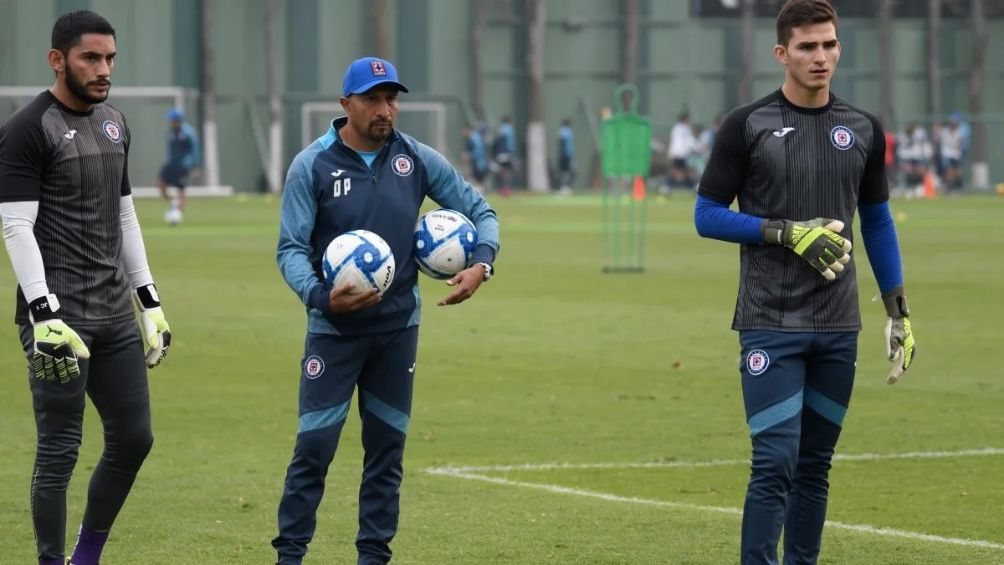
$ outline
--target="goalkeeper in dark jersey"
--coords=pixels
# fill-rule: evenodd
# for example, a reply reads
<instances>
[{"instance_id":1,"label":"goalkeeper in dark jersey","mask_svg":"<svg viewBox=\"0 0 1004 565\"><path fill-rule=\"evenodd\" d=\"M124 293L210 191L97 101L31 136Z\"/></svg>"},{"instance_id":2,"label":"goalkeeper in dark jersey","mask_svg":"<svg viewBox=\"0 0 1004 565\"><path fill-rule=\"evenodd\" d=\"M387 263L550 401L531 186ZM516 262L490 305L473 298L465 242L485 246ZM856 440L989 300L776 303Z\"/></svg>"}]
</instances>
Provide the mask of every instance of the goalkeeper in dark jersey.
<instances>
[{"instance_id":1,"label":"goalkeeper in dark jersey","mask_svg":"<svg viewBox=\"0 0 1004 565\"><path fill-rule=\"evenodd\" d=\"M37 427L37 450L31 482L31 511L40 565L65 565L66 488L77 461L86 396L90 397L104 425L105 447L91 477L84 514L71 561L74 565L96 565L115 519L152 444L147 368L159 364L170 346L170 333L148 265L126 169L130 135L122 114L106 103L116 51L115 31L103 17L86 10L66 13L54 23L48 61L55 74L54 84L0 126L0 206L4 242L18 281L16 319L28 364L30 386Z\"/></svg>"},{"instance_id":2,"label":"goalkeeper in dark jersey","mask_svg":"<svg viewBox=\"0 0 1004 565\"><path fill-rule=\"evenodd\" d=\"M784 528L784 564L817 562L826 509L830 463L851 396L861 324L854 262L850 257L853 217L859 211L862 237L887 311L886 349L893 366L887 382L894 383L911 364L915 349L906 299L897 237L888 202L889 193L884 168L885 137L877 119L831 94L829 85L842 51L837 38L837 15L827 0L789 0L778 13L775 58L786 69L783 87L753 104L732 110L721 127L700 184L694 219L701 236L740 243L740 284L732 328L740 332L742 389L752 444L752 471L745 500L741 545L742 564L777 564L777 544ZM738 213L728 207L738 199Z\"/></svg>"}]
</instances>

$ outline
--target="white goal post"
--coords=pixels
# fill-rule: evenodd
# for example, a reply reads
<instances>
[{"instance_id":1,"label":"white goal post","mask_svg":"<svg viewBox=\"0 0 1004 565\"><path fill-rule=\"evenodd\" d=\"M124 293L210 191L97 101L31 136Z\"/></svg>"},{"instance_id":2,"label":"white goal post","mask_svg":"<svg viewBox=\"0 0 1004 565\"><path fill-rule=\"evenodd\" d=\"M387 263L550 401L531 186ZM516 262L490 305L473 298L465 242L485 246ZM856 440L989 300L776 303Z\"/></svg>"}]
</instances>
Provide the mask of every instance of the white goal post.
<instances>
[{"instance_id":1,"label":"white goal post","mask_svg":"<svg viewBox=\"0 0 1004 565\"><path fill-rule=\"evenodd\" d=\"M143 139L145 143L134 143L130 150L130 169L132 178L154 178L163 160L165 115L171 108L181 109L188 118L194 117L198 108L199 94L198 89L173 86L113 86L107 101L124 112L134 139ZM49 88L48 86L0 86L0 122L5 121L15 111ZM234 194L231 186L209 186L191 185L186 190L186 194L192 196L228 196ZM133 194L138 197L160 196L156 186L133 186ZM218 178L218 171L203 170L202 178ZM209 163L203 158L204 167L218 165ZM198 122L192 121L198 132Z\"/></svg>"},{"instance_id":2,"label":"white goal post","mask_svg":"<svg viewBox=\"0 0 1004 565\"><path fill-rule=\"evenodd\" d=\"M441 102L398 102L398 119L395 127L436 149L449 160L450 158L447 137L447 111L446 104ZM331 119L345 114L338 101L312 101L303 103L301 107L301 147L305 147L326 132Z\"/></svg>"}]
</instances>

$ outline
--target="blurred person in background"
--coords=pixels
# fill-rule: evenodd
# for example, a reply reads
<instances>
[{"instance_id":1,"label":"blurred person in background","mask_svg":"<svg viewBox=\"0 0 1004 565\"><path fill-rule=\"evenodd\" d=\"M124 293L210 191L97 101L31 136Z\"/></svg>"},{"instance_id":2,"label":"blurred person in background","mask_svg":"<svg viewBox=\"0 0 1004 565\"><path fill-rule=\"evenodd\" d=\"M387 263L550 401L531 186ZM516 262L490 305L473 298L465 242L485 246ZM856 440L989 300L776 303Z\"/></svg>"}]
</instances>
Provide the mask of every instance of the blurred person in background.
<instances>
[{"instance_id":1,"label":"blurred person in background","mask_svg":"<svg viewBox=\"0 0 1004 565\"><path fill-rule=\"evenodd\" d=\"M971 143L971 127L969 123L961 112L955 112L950 116L950 120L959 123L959 130L963 140L962 159L965 160L968 156Z\"/></svg>"},{"instance_id":2,"label":"blurred person in background","mask_svg":"<svg viewBox=\"0 0 1004 565\"><path fill-rule=\"evenodd\" d=\"M690 122L690 116L688 112L683 112L679 116L670 133L668 152L670 163L668 183L669 187L693 187L694 182L689 160L693 153L697 144L693 129Z\"/></svg>"},{"instance_id":3,"label":"blurred person in background","mask_svg":"<svg viewBox=\"0 0 1004 565\"><path fill-rule=\"evenodd\" d=\"M882 123L885 133L885 159L886 174L890 187L897 187L899 183L898 178L898 158L897 135L888 129Z\"/></svg>"},{"instance_id":4,"label":"blurred person in background","mask_svg":"<svg viewBox=\"0 0 1004 565\"><path fill-rule=\"evenodd\" d=\"M921 191L924 178L928 173L933 153L933 148L927 136L926 130L917 123L910 123L899 137L897 144L899 160L903 169L903 179L908 195Z\"/></svg>"},{"instance_id":5,"label":"blurred person in background","mask_svg":"<svg viewBox=\"0 0 1004 565\"><path fill-rule=\"evenodd\" d=\"M514 181L519 169L519 162L515 130L510 116L504 116L501 121L492 144L492 153L493 159L497 166L497 186L501 195L506 196L511 195Z\"/></svg>"},{"instance_id":6,"label":"blurred person in background","mask_svg":"<svg viewBox=\"0 0 1004 565\"><path fill-rule=\"evenodd\" d=\"M166 116L168 126L166 132L166 159L160 170L157 183L161 196L170 203L172 208L182 212L185 208L185 190L191 175L197 174L201 155L198 138L192 126L186 122L183 112L178 109L171 109ZM171 196L168 191L168 187L175 187L177 191L176 196Z\"/></svg>"},{"instance_id":7,"label":"blurred person in background","mask_svg":"<svg viewBox=\"0 0 1004 565\"><path fill-rule=\"evenodd\" d=\"M576 170L576 164L574 138L574 132L572 128L570 118L565 118L561 123L558 132L558 172L559 194L564 195L570 195L572 192L572 185L574 181Z\"/></svg>"},{"instance_id":8,"label":"blurred person in background","mask_svg":"<svg viewBox=\"0 0 1004 565\"><path fill-rule=\"evenodd\" d=\"M463 160L471 174L472 179L474 180L473 185L479 192L484 192L484 183L489 171L489 166L487 156L485 141L479 128L464 127L462 133L464 140L464 145Z\"/></svg>"},{"instance_id":9,"label":"blurred person in background","mask_svg":"<svg viewBox=\"0 0 1004 565\"><path fill-rule=\"evenodd\" d=\"M946 190L957 190L961 189L963 182L961 170L963 157L965 149L965 141L961 127L960 118L956 113L942 130L939 141L942 164L942 184Z\"/></svg>"}]
</instances>

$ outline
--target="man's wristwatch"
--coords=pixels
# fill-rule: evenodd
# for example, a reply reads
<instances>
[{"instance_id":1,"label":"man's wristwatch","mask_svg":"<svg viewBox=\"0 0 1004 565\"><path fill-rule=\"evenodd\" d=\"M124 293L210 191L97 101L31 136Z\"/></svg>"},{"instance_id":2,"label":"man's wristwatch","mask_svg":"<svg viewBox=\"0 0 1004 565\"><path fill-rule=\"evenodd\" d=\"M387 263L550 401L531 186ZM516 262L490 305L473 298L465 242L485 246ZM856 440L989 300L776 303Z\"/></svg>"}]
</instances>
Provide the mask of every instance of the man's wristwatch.
<instances>
[{"instance_id":1,"label":"man's wristwatch","mask_svg":"<svg viewBox=\"0 0 1004 565\"><path fill-rule=\"evenodd\" d=\"M493 275L493 269L492 265L486 262L480 262L476 264L483 266L484 272L484 281L487 281L491 279Z\"/></svg>"}]
</instances>

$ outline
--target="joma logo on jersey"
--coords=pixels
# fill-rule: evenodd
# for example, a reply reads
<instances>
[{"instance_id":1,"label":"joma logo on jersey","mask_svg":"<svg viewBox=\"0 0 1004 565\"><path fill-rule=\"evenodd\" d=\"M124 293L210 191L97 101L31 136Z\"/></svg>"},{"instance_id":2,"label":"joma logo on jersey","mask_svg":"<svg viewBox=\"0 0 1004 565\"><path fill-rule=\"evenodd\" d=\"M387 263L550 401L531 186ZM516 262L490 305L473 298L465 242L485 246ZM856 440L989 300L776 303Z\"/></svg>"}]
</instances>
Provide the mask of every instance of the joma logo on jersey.
<instances>
[{"instance_id":1,"label":"joma logo on jersey","mask_svg":"<svg viewBox=\"0 0 1004 565\"><path fill-rule=\"evenodd\" d=\"M337 177L333 182L333 197L337 198L343 195L347 195L351 188L351 177L347 177L343 179ZM338 176L333 171L332 176ZM341 174L342 170L338 170L338 174Z\"/></svg>"},{"instance_id":2,"label":"joma logo on jersey","mask_svg":"<svg viewBox=\"0 0 1004 565\"><path fill-rule=\"evenodd\" d=\"M831 130L830 137L831 141L836 148L842 150L848 150L854 145L854 134L850 129L844 126L836 126Z\"/></svg>"}]
</instances>

